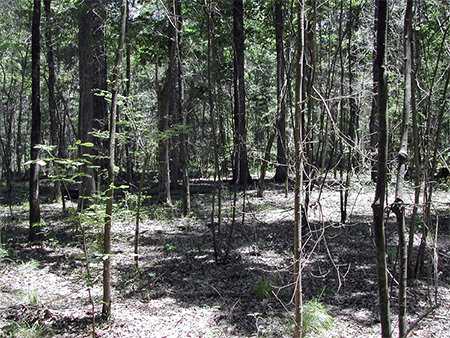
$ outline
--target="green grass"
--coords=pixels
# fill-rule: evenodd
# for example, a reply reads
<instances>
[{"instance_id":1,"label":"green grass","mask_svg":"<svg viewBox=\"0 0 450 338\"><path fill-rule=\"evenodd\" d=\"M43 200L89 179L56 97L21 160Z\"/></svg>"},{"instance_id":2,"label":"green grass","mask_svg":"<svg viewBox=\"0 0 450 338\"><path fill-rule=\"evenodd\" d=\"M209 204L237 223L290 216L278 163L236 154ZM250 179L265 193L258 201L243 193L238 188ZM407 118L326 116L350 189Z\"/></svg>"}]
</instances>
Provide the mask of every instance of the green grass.
<instances>
[{"instance_id":1,"label":"green grass","mask_svg":"<svg viewBox=\"0 0 450 338\"><path fill-rule=\"evenodd\" d=\"M16 338L32 338L51 337L51 332L48 328L37 321L33 323L21 322L15 322L11 325L3 329L0 333L1 337Z\"/></svg>"},{"instance_id":2,"label":"green grass","mask_svg":"<svg viewBox=\"0 0 450 338\"><path fill-rule=\"evenodd\" d=\"M23 275L31 273L36 270L39 269L40 263L37 261L32 259L27 262L25 262L21 264L18 266L19 272Z\"/></svg>"},{"instance_id":3,"label":"green grass","mask_svg":"<svg viewBox=\"0 0 450 338\"><path fill-rule=\"evenodd\" d=\"M303 332L306 337L312 335L318 335L334 328L334 319L329 313L328 309L317 299L313 299L305 303L303 309Z\"/></svg>"},{"instance_id":4,"label":"green grass","mask_svg":"<svg viewBox=\"0 0 450 338\"><path fill-rule=\"evenodd\" d=\"M255 294L257 298L261 300L265 299L269 297L271 288L268 280L266 279L264 279L262 280L253 286L250 292L253 294Z\"/></svg>"},{"instance_id":5,"label":"green grass","mask_svg":"<svg viewBox=\"0 0 450 338\"><path fill-rule=\"evenodd\" d=\"M39 296L38 292L34 289L26 288L28 289L23 289L18 293L24 297L25 302L29 304L30 305L37 305L39 300Z\"/></svg>"}]
</instances>

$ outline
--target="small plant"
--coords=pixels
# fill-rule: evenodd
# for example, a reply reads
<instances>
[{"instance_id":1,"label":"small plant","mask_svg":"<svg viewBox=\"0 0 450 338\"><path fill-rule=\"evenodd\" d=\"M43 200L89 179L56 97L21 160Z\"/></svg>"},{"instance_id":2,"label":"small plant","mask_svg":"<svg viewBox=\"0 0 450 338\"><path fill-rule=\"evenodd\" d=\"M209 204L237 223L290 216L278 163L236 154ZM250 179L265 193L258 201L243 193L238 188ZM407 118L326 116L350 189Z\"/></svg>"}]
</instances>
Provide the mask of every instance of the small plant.
<instances>
[{"instance_id":1,"label":"small plant","mask_svg":"<svg viewBox=\"0 0 450 338\"><path fill-rule=\"evenodd\" d=\"M2 246L0 246L0 259L8 257L8 251Z\"/></svg>"},{"instance_id":2,"label":"small plant","mask_svg":"<svg viewBox=\"0 0 450 338\"><path fill-rule=\"evenodd\" d=\"M163 223L167 223L171 221L176 216L174 208L173 208L169 206L159 205L156 209L153 214L154 219L158 221Z\"/></svg>"},{"instance_id":3,"label":"small plant","mask_svg":"<svg viewBox=\"0 0 450 338\"><path fill-rule=\"evenodd\" d=\"M166 243L164 246L164 250L167 254L174 253L177 249L178 248L174 245L169 243Z\"/></svg>"},{"instance_id":4,"label":"small plant","mask_svg":"<svg viewBox=\"0 0 450 338\"><path fill-rule=\"evenodd\" d=\"M39 338L48 336L52 335L48 328L37 321L33 323L21 322L16 322L12 325L4 329L1 333L5 334L5 337L24 338Z\"/></svg>"},{"instance_id":5,"label":"small plant","mask_svg":"<svg viewBox=\"0 0 450 338\"><path fill-rule=\"evenodd\" d=\"M38 269L39 269L40 263L37 261L32 259L27 262L23 263L18 266L19 272L23 275L29 274L30 273Z\"/></svg>"},{"instance_id":6,"label":"small plant","mask_svg":"<svg viewBox=\"0 0 450 338\"><path fill-rule=\"evenodd\" d=\"M258 283L253 286L251 290L251 293L256 295L258 299L262 300L268 298L270 294L270 285L268 280L267 279L263 279Z\"/></svg>"},{"instance_id":7,"label":"small plant","mask_svg":"<svg viewBox=\"0 0 450 338\"><path fill-rule=\"evenodd\" d=\"M36 305L38 304L39 296L38 292L36 290L32 289L24 289L19 292L24 296L25 300L25 302L29 304L30 305Z\"/></svg>"},{"instance_id":8,"label":"small plant","mask_svg":"<svg viewBox=\"0 0 450 338\"><path fill-rule=\"evenodd\" d=\"M327 308L317 299L313 299L305 303L303 309L303 332L305 336L312 334L319 334L325 331L332 329L334 324L334 319L329 313Z\"/></svg>"}]
</instances>

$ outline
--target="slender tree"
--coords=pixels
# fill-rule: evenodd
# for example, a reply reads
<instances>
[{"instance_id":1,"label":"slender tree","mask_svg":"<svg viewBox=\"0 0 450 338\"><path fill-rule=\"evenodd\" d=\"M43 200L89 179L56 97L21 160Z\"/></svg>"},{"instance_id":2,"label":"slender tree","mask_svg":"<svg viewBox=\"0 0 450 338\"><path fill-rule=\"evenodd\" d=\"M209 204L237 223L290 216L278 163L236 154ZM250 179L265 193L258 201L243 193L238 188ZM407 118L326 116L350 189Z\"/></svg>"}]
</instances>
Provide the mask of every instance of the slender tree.
<instances>
[{"instance_id":1,"label":"slender tree","mask_svg":"<svg viewBox=\"0 0 450 338\"><path fill-rule=\"evenodd\" d=\"M243 0L233 0L233 20L234 64L234 147L235 149L234 154L233 183L245 186L252 183L252 181L249 170L247 147L247 133L245 107L245 95L244 72L244 31Z\"/></svg>"},{"instance_id":2,"label":"slender tree","mask_svg":"<svg viewBox=\"0 0 450 338\"><path fill-rule=\"evenodd\" d=\"M180 165L182 180L182 204L183 214L187 215L190 210L190 187L189 182L188 159L188 136L184 127L186 123L185 102L185 84L183 60L183 25L182 4L181 0L175 0L175 11L177 30L176 41L178 72L178 98L177 102L178 112L178 123L182 126L181 130L179 146L180 161Z\"/></svg>"},{"instance_id":3,"label":"slender tree","mask_svg":"<svg viewBox=\"0 0 450 338\"><path fill-rule=\"evenodd\" d=\"M170 172L169 149L169 136L166 134L169 129L169 123L171 108L174 109L174 96L173 94L175 86L176 42L176 22L174 16L174 0L168 0L169 11L168 34L168 49L169 63L163 88L158 92L159 109L158 114L158 160L159 164L158 169L159 193L159 200L163 203L170 205L172 205L170 187Z\"/></svg>"},{"instance_id":4,"label":"slender tree","mask_svg":"<svg viewBox=\"0 0 450 338\"><path fill-rule=\"evenodd\" d=\"M47 54L48 76L48 100L50 120L50 130L51 144L56 147L54 153L57 154L57 148L59 148L59 128L60 124L59 117L57 113L57 106L55 92L55 84L56 80L55 71L55 66L53 46L52 24L52 20L51 0L44 0L44 5L46 21L45 34L45 38ZM62 201L61 180L56 180L54 187L54 194L55 200L59 202Z\"/></svg>"},{"instance_id":5,"label":"slender tree","mask_svg":"<svg viewBox=\"0 0 450 338\"><path fill-rule=\"evenodd\" d=\"M286 102L283 88L286 86L285 81L285 67L284 44L284 31L285 27L284 18L284 0L275 0L275 9L274 7L275 18L274 23L275 27L277 71L277 104L279 112L279 116L277 124L277 166L275 176L274 178L275 182L285 182L287 175L286 144Z\"/></svg>"},{"instance_id":6,"label":"slender tree","mask_svg":"<svg viewBox=\"0 0 450 338\"><path fill-rule=\"evenodd\" d=\"M32 111L31 146L31 159L29 187L30 191L30 226L28 240L33 242L41 238L40 214L39 191L39 164L37 163L39 156L39 150L36 146L40 144L41 140L41 120L40 97L40 30L41 8L41 0L34 0L33 5L32 30Z\"/></svg>"},{"instance_id":7,"label":"slender tree","mask_svg":"<svg viewBox=\"0 0 450 338\"><path fill-rule=\"evenodd\" d=\"M388 121L387 106L388 102L387 71L385 67L387 19L388 8L388 4L386 0L376 0L376 20L377 24L376 45L376 57L374 63L374 71L377 82L377 113L379 126L378 135L378 154L377 177L375 199L372 205L374 225L374 237L376 249L377 273L381 324L383 338L391 338L391 333L388 280L387 275L386 253L385 216L385 201L387 182L387 163L388 141L388 132L387 125Z\"/></svg>"},{"instance_id":8,"label":"slender tree","mask_svg":"<svg viewBox=\"0 0 450 338\"><path fill-rule=\"evenodd\" d=\"M295 89L295 103L294 126L295 158L295 169L294 224L294 266L295 292L294 296L295 312L295 319L294 338L298 338L302 337L303 329L302 269L302 229L303 215L305 207L303 182L304 160L303 137L303 119L302 115L304 103L303 90L304 63L305 57L305 0L300 0L298 6L298 46L296 64Z\"/></svg>"},{"instance_id":9,"label":"slender tree","mask_svg":"<svg viewBox=\"0 0 450 338\"><path fill-rule=\"evenodd\" d=\"M120 84L122 58L125 40L127 16L128 16L128 0L122 0L121 5L122 10L120 31L115 63L112 75L112 91L111 106L109 128L109 143L108 166L108 185L106 207L106 212L104 232L103 269L103 300L102 317L109 318L111 314L111 273L110 266L111 244L111 230L114 192L115 174L115 158L116 136L116 125L117 109L118 95Z\"/></svg>"},{"instance_id":10,"label":"slender tree","mask_svg":"<svg viewBox=\"0 0 450 338\"><path fill-rule=\"evenodd\" d=\"M407 250L405 216L404 195L403 191L404 187L404 180L408 155L408 141L410 112L412 109L412 90L413 86L412 69L412 30L413 0L407 0L404 24L405 76L404 102L403 115L400 139L400 148L397 155L398 167L396 185L396 197L392 208L396 216L399 242L399 297L399 338L405 337L406 327L406 312L407 260Z\"/></svg>"},{"instance_id":11,"label":"slender tree","mask_svg":"<svg viewBox=\"0 0 450 338\"><path fill-rule=\"evenodd\" d=\"M220 150L218 133L217 128L217 118L215 110L213 78L213 71L212 73L213 63L212 52L215 34L214 30L214 26L212 18L212 0L205 0L205 7L207 22L207 71L208 93L208 100L211 129L214 157L214 187L211 205L211 226L215 260L217 264L222 254L222 200L222 181L219 158L219 152ZM216 208L216 193L217 195L217 222L215 212Z\"/></svg>"},{"instance_id":12,"label":"slender tree","mask_svg":"<svg viewBox=\"0 0 450 338\"><path fill-rule=\"evenodd\" d=\"M78 37L79 59L79 86L80 90L79 105L78 134L78 138L82 143L79 148L78 156L84 159L86 163L82 168L82 180L79 195L80 197L79 204L80 209L86 201L85 197L90 197L95 190L94 170L92 168L93 145L94 141L92 133L93 129L94 112L93 73L94 75L92 44L92 20L93 11L92 0L79 0L79 33Z\"/></svg>"}]
</instances>

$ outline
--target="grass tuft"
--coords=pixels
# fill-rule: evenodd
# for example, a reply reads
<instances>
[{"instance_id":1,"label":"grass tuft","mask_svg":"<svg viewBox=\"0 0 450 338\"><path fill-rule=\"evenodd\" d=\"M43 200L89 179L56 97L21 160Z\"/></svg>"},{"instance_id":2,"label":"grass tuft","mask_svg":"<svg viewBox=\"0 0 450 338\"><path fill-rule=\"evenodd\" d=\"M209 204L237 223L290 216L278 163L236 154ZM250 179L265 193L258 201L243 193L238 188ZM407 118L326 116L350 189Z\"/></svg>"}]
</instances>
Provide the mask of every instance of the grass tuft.
<instances>
[{"instance_id":1,"label":"grass tuft","mask_svg":"<svg viewBox=\"0 0 450 338\"><path fill-rule=\"evenodd\" d=\"M313 334L319 334L325 331L330 330L334 327L334 319L329 313L328 309L317 299L314 299L309 301L304 304L303 313L303 332L306 337Z\"/></svg>"},{"instance_id":2,"label":"grass tuft","mask_svg":"<svg viewBox=\"0 0 450 338\"><path fill-rule=\"evenodd\" d=\"M253 286L251 290L251 293L256 295L258 299L262 300L268 298L270 294L270 285L268 280L267 279L263 279L258 283Z\"/></svg>"}]
</instances>

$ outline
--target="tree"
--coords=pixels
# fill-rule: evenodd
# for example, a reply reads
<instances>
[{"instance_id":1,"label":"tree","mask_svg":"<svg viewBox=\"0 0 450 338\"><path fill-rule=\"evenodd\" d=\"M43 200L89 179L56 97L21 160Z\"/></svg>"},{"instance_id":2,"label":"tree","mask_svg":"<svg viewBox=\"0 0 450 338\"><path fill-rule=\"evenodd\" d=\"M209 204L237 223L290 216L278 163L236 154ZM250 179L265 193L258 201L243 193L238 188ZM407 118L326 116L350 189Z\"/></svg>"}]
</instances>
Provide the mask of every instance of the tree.
<instances>
[{"instance_id":1,"label":"tree","mask_svg":"<svg viewBox=\"0 0 450 338\"><path fill-rule=\"evenodd\" d=\"M33 242L42 238L40 222L39 183L39 148L37 147L41 141L41 120L40 97L40 30L41 4L41 0L34 0L33 5L32 30L32 46L31 50L32 64L32 116L30 160L31 158L29 190L30 188L30 224L28 240Z\"/></svg>"},{"instance_id":2,"label":"tree","mask_svg":"<svg viewBox=\"0 0 450 338\"><path fill-rule=\"evenodd\" d=\"M48 76L48 102L50 118L50 128L51 144L56 147L54 153L56 155L60 146L59 133L60 124L59 117L57 113L57 107L55 91L55 84L56 80L55 73L55 65L53 45L52 20L51 0L44 0L44 5L46 20L45 38L47 54ZM56 179L54 187L54 196L56 201L60 202L62 198L61 181Z\"/></svg>"},{"instance_id":3,"label":"tree","mask_svg":"<svg viewBox=\"0 0 450 338\"><path fill-rule=\"evenodd\" d=\"M247 150L247 131L246 126L245 103L244 63L244 35L243 0L233 0L233 31L234 53L234 156L233 183L245 186L252 183L252 179L250 175L249 168Z\"/></svg>"},{"instance_id":4,"label":"tree","mask_svg":"<svg viewBox=\"0 0 450 338\"><path fill-rule=\"evenodd\" d=\"M92 79L93 101L93 130L107 130L107 119L108 115L107 110L107 103L103 95L97 95L107 90L107 54L105 45L106 15L106 10L107 2L104 0L92 0L92 9L95 13L92 17L92 41L93 75ZM97 138L95 140L97 152L101 151L102 146L101 139Z\"/></svg>"},{"instance_id":5,"label":"tree","mask_svg":"<svg viewBox=\"0 0 450 338\"><path fill-rule=\"evenodd\" d=\"M159 201L171 205L170 180L169 142L169 137L168 132L171 107L174 108L174 103L175 73L176 51L176 22L174 19L174 0L169 0L168 6L169 10L168 15L169 19L168 26L168 52L169 62L163 87L162 89L158 90L158 149L158 175Z\"/></svg>"},{"instance_id":6,"label":"tree","mask_svg":"<svg viewBox=\"0 0 450 338\"><path fill-rule=\"evenodd\" d=\"M403 114L400 141L400 147L397 157L398 165L396 187L396 197L392 209L396 216L399 242L399 297L399 338L405 337L406 327L406 313L407 259L406 226L405 221L404 190L404 180L408 155L408 141L410 112L412 109L413 91L413 81L412 72L413 68L412 39L412 35L413 1L409 0L407 3L405 15L404 34L405 66L405 84Z\"/></svg>"},{"instance_id":7,"label":"tree","mask_svg":"<svg viewBox=\"0 0 450 338\"><path fill-rule=\"evenodd\" d=\"M295 317L294 338L301 338L303 329L302 271L302 235L303 217L305 208L303 180L304 164L303 133L303 118L302 116L304 103L303 90L304 63L305 57L305 0L301 0L298 5L298 42L296 64L295 89L295 104L294 127L295 157L295 166L294 217L294 272L295 298L294 302L295 308Z\"/></svg>"},{"instance_id":8,"label":"tree","mask_svg":"<svg viewBox=\"0 0 450 338\"><path fill-rule=\"evenodd\" d=\"M92 167L93 148L94 140L92 133L93 129L94 111L94 81L93 76L94 72L92 48L92 22L93 11L92 0L87 0L78 2L79 10L79 32L78 39L79 61L79 86L80 90L79 105L78 130L78 139L82 142L80 143L78 156L84 159L85 163L82 168L82 176L80 190L79 194L80 198L80 208L84 205L86 197L90 197L95 190L94 171Z\"/></svg>"},{"instance_id":9,"label":"tree","mask_svg":"<svg viewBox=\"0 0 450 338\"><path fill-rule=\"evenodd\" d=\"M284 30L285 26L284 21L284 15L283 10L285 1L281 0L275 0L275 18L274 23L275 27L277 62L277 104L279 108L279 116L277 126L277 166L275 176L274 178L275 182L285 182L287 175L286 144L286 101L284 93L287 85L285 82L285 67L284 44L283 42L284 38Z\"/></svg>"},{"instance_id":10,"label":"tree","mask_svg":"<svg viewBox=\"0 0 450 338\"><path fill-rule=\"evenodd\" d=\"M106 208L106 212L103 243L104 241L103 260L103 298L102 317L109 318L111 314L111 272L110 268L111 254L111 230L113 207L115 176L115 159L116 137L116 124L118 100L118 94L120 86L120 81L122 58L126 32L126 25L128 13L128 0L122 0L121 5L122 9L119 39L114 67L112 75L112 82L111 105L109 129L109 142L108 165L108 182Z\"/></svg>"},{"instance_id":11,"label":"tree","mask_svg":"<svg viewBox=\"0 0 450 338\"><path fill-rule=\"evenodd\" d=\"M376 0L376 13L375 15L377 24L376 35L376 56L374 62L374 75L377 81L377 112L379 127L378 132L377 177L375 199L372 205L374 225L374 237L376 249L377 272L380 314L382 333L383 338L391 338L389 298L389 294L387 274L386 255L385 216L385 201L387 181L387 167L388 133L387 124L388 120L387 107L388 100L387 73L385 66L387 19L388 6L386 0Z\"/></svg>"},{"instance_id":12,"label":"tree","mask_svg":"<svg viewBox=\"0 0 450 338\"><path fill-rule=\"evenodd\" d=\"M185 126L186 122L185 103L185 82L183 64L183 18L181 0L175 0L175 13L177 30L176 41L178 72L178 98L177 102L178 112L178 122L181 127L180 141L179 143L180 165L182 180L182 204L183 214L187 215L190 210L190 187L189 182L188 159L188 137Z\"/></svg>"}]
</instances>

